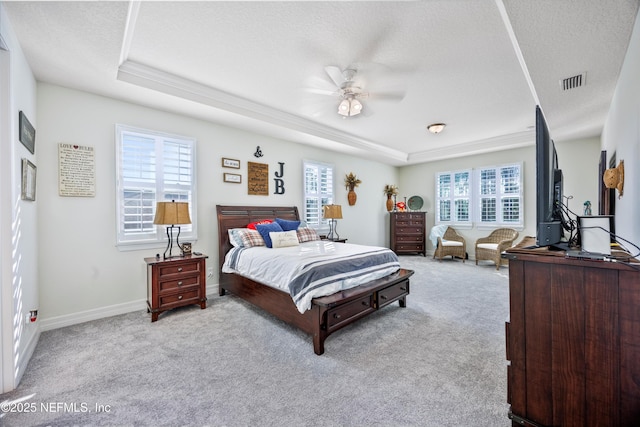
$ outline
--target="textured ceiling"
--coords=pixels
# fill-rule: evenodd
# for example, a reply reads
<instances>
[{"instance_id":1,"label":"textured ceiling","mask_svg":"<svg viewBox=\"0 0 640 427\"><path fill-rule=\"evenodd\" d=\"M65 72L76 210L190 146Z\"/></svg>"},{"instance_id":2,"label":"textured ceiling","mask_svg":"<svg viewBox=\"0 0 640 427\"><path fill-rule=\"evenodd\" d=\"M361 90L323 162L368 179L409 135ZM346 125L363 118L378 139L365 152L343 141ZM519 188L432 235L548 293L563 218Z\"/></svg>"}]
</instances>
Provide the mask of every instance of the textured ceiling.
<instances>
[{"instance_id":1,"label":"textured ceiling","mask_svg":"<svg viewBox=\"0 0 640 427\"><path fill-rule=\"evenodd\" d=\"M410 164L525 145L533 143L534 107L540 102L555 139L597 136L601 132L638 9L638 0L431 0L419 2L106 2L8 2L3 4L37 79L299 142L363 156L396 165ZM356 65L362 88L370 93L361 115L343 120L337 113L338 98L310 92L335 88L324 69L331 65L343 68ZM586 85L569 91L562 91L559 80L586 71ZM425 125L441 121L448 125L440 135L428 134ZM403 99L388 100L380 95L392 91L406 94Z\"/></svg>"}]
</instances>

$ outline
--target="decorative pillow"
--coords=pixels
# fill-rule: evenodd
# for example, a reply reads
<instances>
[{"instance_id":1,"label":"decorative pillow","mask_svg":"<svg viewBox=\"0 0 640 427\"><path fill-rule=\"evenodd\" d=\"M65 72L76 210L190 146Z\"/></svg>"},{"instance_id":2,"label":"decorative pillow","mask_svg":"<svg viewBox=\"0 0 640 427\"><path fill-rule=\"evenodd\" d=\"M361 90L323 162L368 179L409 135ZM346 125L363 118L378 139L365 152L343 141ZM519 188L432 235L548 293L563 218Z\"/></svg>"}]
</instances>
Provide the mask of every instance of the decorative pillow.
<instances>
[{"instance_id":1,"label":"decorative pillow","mask_svg":"<svg viewBox=\"0 0 640 427\"><path fill-rule=\"evenodd\" d=\"M228 230L230 242L232 246L239 247L265 246L265 242L262 237L260 233L256 230L252 230L247 228L237 228Z\"/></svg>"},{"instance_id":2,"label":"decorative pillow","mask_svg":"<svg viewBox=\"0 0 640 427\"><path fill-rule=\"evenodd\" d=\"M279 218L275 218L275 222L277 222L281 227L284 231L286 231L297 230L300 224L300 221L291 220L287 220Z\"/></svg>"},{"instance_id":3,"label":"decorative pillow","mask_svg":"<svg viewBox=\"0 0 640 427\"><path fill-rule=\"evenodd\" d=\"M239 229L229 229L228 231L228 235L230 244L234 247L242 247L243 245L242 241L240 236L241 230L248 230L245 228L241 228Z\"/></svg>"},{"instance_id":4,"label":"decorative pillow","mask_svg":"<svg viewBox=\"0 0 640 427\"><path fill-rule=\"evenodd\" d=\"M268 219L264 219L262 220L253 222L248 224L247 227L248 228L254 230L258 229L255 227L260 224L268 224L273 223L273 220Z\"/></svg>"},{"instance_id":5,"label":"decorative pillow","mask_svg":"<svg viewBox=\"0 0 640 427\"><path fill-rule=\"evenodd\" d=\"M272 243L271 239L269 235L270 232L281 232L283 231L281 227L278 223L274 222L275 223L261 224L256 224L256 228L264 240L265 243L268 248L272 248Z\"/></svg>"},{"instance_id":6,"label":"decorative pillow","mask_svg":"<svg viewBox=\"0 0 640 427\"><path fill-rule=\"evenodd\" d=\"M314 229L309 228L305 227L301 227L296 230L296 231L299 242L302 243L310 241L320 240L320 238L316 230Z\"/></svg>"},{"instance_id":7,"label":"decorative pillow","mask_svg":"<svg viewBox=\"0 0 640 427\"><path fill-rule=\"evenodd\" d=\"M273 248L280 248L299 245L297 234L295 230L289 230L291 231L275 232L270 232L269 235L271 239Z\"/></svg>"}]
</instances>

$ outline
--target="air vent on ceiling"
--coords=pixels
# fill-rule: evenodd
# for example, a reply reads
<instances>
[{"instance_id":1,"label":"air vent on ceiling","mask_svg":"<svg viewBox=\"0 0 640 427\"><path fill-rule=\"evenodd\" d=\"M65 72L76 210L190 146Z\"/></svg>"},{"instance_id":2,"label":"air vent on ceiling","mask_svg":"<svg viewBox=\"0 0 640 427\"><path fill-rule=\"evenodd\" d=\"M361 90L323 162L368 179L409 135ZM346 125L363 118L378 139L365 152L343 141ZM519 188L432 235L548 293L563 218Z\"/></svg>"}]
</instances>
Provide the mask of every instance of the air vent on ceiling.
<instances>
[{"instance_id":1,"label":"air vent on ceiling","mask_svg":"<svg viewBox=\"0 0 640 427\"><path fill-rule=\"evenodd\" d=\"M586 84L586 72L567 78L561 80L560 83L563 91L574 89L582 86Z\"/></svg>"}]
</instances>

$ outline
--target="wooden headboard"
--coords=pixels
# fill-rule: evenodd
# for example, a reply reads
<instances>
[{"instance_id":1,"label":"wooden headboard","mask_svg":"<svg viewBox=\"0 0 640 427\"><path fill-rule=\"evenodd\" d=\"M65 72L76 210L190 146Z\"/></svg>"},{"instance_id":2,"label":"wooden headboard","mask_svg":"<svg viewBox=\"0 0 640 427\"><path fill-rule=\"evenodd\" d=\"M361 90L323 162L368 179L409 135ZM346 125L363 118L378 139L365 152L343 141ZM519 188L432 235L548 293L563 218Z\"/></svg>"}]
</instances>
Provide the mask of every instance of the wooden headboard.
<instances>
[{"instance_id":1,"label":"wooden headboard","mask_svg":"<svg viewBox=\"0 0 640 427\"><path fill-rule=\"evenodd\" d=\"M244 228L249 223L265 219L269 219L280 218L290 220L299 220L299 213L296 206L281 206L277 207L269 206L231 206L217 205L218 234L219 238L219 267L221 270L225 256L231 247L229 241L228 230L234 228Z\"/></svg>"}]
</instances>

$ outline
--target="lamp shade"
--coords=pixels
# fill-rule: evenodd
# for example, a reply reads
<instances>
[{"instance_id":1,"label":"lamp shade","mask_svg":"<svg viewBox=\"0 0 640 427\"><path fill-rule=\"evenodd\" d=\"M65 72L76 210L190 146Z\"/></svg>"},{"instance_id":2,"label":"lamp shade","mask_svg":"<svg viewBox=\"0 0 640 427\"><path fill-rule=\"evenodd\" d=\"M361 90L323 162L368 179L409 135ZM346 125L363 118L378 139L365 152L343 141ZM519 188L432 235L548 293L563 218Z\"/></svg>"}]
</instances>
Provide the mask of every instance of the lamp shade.
<instances>
[{"instance_id":1,"label":"lamp shade","mask_svg":"<svg viewBox=\"0 0 640 427\"><path fill-rule=\"evenodd\" d=\"M323 214L325 219L342 219L342 216L341 205L335 205L331 204L333 205L325 205L323 208Z\"/></svg>"},{"instance_id":2,"label":"lamp shade","mask_svg":"<svg viewBox=\"0 0 640 427\"><path fill-rule=\"evenodd\" d=\"M154 220L154 224L161 225L188 224L191 224L189 212L189 207L187 202L175 202L157 202L156 208L156 212Z\"/></svg>"}]
</instances>

